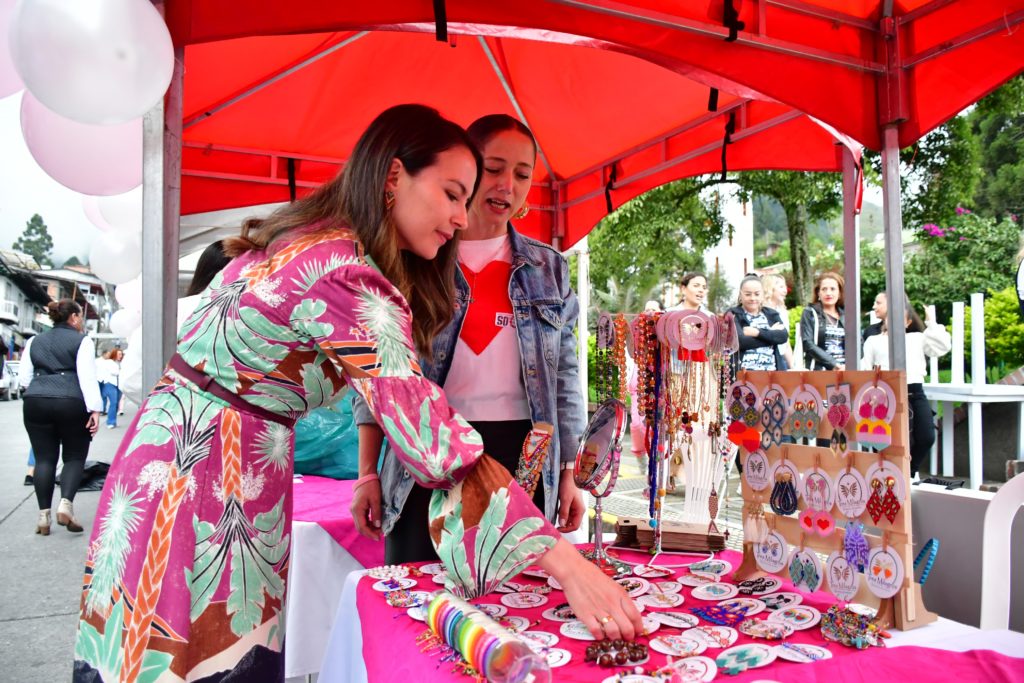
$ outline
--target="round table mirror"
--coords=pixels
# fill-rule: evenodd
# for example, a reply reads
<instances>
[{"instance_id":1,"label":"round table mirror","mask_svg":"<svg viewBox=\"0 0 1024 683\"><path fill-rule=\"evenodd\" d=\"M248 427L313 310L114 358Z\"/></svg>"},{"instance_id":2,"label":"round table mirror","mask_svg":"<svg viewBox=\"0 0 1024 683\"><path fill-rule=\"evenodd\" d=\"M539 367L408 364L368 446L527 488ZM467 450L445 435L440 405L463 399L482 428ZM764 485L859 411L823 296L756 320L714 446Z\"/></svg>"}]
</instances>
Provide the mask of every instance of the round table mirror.
<instances>
[{"instance_id":1,"label":"round table mirror","mask_svg":"<svg viewBox=\"0 0 1024 683\"><path fill-rule=\"evenodd\" d=\"M581 439L574 466L574 479L577 486L589 492L595 499L595 542L593 551L584 552L585 556L609 574L621 574L630 572L628 565L608 556L603 547L602 499L611 493L615 486L619 468L622 439L626 424L626 409L624 404L616 399L608 399L601 403L593 415Z\"/></svg>"}]
</instances>

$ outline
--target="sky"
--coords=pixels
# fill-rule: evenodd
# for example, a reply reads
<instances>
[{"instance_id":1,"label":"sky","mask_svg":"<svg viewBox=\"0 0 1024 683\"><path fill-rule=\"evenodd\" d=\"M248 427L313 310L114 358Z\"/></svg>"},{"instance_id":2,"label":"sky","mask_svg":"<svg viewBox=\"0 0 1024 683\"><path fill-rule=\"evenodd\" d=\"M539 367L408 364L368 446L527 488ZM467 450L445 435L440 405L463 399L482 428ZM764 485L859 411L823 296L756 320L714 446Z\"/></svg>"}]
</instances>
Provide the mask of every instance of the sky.
<instances>
[{"instance_id":1,"label":"sky","mask_svg":"<svg viewBox=\"0 0 1024 683\"><path fill-rule=\"evenodd\" d=\"M51 178L36 164L23 140L20 124L21 92L0 100L0 152L2 159L0 166L0 248L8 249L23 231L27 222L34 213L40 213L54 241L53 260L58 266L73 255L85 262L93 239L99 233L86 216L82 207L82 195L66 188Z\"/></svg>"}]
</instances>

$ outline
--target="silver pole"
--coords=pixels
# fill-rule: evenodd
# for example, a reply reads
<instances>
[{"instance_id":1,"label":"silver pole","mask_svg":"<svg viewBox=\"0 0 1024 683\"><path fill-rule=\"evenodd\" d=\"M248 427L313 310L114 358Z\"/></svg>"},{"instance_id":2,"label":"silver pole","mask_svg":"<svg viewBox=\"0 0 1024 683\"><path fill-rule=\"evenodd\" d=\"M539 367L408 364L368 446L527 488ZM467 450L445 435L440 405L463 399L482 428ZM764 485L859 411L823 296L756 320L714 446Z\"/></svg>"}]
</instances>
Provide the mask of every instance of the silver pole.
<instances>
[{"instance_id":1,"label":"silver pole","mask_svg":"<svg viewBox=\"0 0 1024 683\"><path fill-rule=\"evenodd\" d=\"M183 69L184 49L176 46L173 76L166 96L143 117L143 218L142 241L142 381L145 392L156 383L174 348L177 328L177 313L181 163Z\"/></svg>"},{"instance_id":2,"label":"silver pole","mask_svg":"<svg viewBox=\"0 0 1024 683\"><path fill-rule=\"evenodd\" d=\"M849 370L857 370L860 358L860 264L859 251L860 243L859 224L856 216L857 174L856 164L852 153L848 147L842 144L843 166L843 201L844 269L846 286L845 297L845 367Z\"/></svg>"},{"instance_id":3,"label":"silver pole","mask_svg":"<svg viewBox=\"0 0 1024 683\"><path fill-rule=\"evenodd\" d=\"M882 171L884 234L886 274L887 309L891 323L888 336L890 365L891 370L904 370L906 366L906 332L904 323L906 311L904 296L905 289L903 263L902 222L900 195L898 127L895 123L883 127Z\"/></svg>"},{"instance_id":4,"label":"silver pole","mask_svg":"<svg viewBox=\"0 0 1024 683\"><path fill-rule=\"evenodd\" d=\"M589 249L586 236L576 247L577 253L577 298L580 309L578 319L577 345L578 359L578 372L581 394L585 402L589 401L588 386L588 349L589 323L588 316L590 305L589 256Z\"/></svg>"}]
</instances>

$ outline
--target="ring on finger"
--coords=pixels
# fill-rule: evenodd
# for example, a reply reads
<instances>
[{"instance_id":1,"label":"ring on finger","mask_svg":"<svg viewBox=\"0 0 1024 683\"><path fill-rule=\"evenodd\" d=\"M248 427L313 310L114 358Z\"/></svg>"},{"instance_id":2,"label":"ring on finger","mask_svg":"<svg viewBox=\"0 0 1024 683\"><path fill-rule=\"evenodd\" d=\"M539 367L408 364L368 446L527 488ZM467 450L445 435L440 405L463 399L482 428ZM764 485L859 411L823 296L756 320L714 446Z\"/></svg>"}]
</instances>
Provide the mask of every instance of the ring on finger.
<instances>
[{"instance_id":1,"label":"ring on finger","mask_svg":"<svg viewBox=\"0 0 1024 683\"><path fill-rule=\"evenodd\" d=\"M614 620L613 619L610 615L604 615L600 620L603 629L603 626L608 623Z\"/></svg>"}]
</instances>

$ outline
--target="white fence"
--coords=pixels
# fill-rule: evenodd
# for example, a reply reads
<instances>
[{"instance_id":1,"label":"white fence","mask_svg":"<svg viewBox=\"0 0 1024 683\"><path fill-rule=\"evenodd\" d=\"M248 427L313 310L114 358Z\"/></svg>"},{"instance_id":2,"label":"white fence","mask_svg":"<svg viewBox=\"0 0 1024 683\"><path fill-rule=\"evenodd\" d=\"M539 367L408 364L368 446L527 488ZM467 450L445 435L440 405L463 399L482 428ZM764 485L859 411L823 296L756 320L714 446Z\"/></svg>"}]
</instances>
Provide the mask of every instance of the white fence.
<instances>
[{"instance_id":1,"label":"white fence","mask_svg":"<svg viewBox=\"0 0 1024 683\"><path fill-rule=\"evenodd\" d=\"M986 374L984 315L984 294L976 293L971 295L971 382L965 382L965 309L963 301L953 303L952 323L951 378L948 384L939 383L938 359L930 359L930 381L924 384L925 393L931 402L942 405L941 470L939 466L938 439L931 455L931 471L946 477L954 476L954 418L955 402L967 405L968 425L968 440L969 484L972 489L978 489L982 483L983 463L983 431L982 406L987 403L1009 402L1018 404L1017 459L1024 459L1024 387L988 384Z\"/></svg>"}]
</instances>

